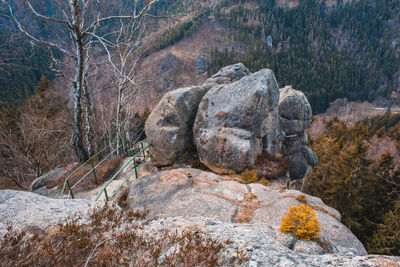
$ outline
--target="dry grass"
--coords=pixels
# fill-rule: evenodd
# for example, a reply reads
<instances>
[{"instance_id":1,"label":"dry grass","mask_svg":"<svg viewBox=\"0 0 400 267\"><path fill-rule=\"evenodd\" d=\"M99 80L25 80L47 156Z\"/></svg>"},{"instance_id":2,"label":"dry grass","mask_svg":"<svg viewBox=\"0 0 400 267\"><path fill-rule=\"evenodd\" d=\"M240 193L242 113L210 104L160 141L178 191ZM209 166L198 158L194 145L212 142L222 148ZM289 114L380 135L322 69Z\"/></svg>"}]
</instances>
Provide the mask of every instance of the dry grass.
<instances>
[{"instance_id":1,"label":"dry grass","mask_svg":"<svg viewBox=\"0 0 400 267\"><path fill-rule=\"evenodd\" d=\"M253 217L254 211L258 209L261 205L261 202L257 199L255 195L251 193L247 193L244 197L243 201L239 203L238 208L238 210L234 217L234 222L241 223L249 223Z\"/></svg>"},{"instance_id":2,"label":"dry grass","mask_svg":"<svg viewBox=\"0 0 400 267\"><path fill-rule=\"evenodd\" d=\"M253 170L246 169L241 175L241 179L242 183L248 184L257 182L258 180L259 179L257 170L253 169Z\"/></svg>"},{"instance_id":3,"label":"dry grass","mask_svg":"<svg viewBox=\"0 0 400 267\"><path fill-rule=\"evenodd\" d=\"M283 175L289 170L290 166L289 162L288 160L283 158L284 157L280 154L276 154L274 155L264 152L262 154L258 156L256 160L256 164L259 176L269 178L274 178L279 177Z\"/></svg>"},{"instance_id":4,"label":"dry grass","mask_svg":"<svg viewBox=\"0 0 400 267\"><path fill-rule=\"evenodd\" d=\"M150 236L144 236L140 231L150 221L145 218L148 212L131 210L126 211L115 206L106 205L92 210L87 221L78 216L61 222L55 227L49 227L44 230L36 230L36 232L16 231L10 226L0 242L0 261L2 267L15 266L220 266L223 259L218 258L219 253L230 240L220 242L192 231L184 231L180 233L173 233L166 229L159 231L158 237ZM242 256L233 261L231 265L239 265L248 259ZM238 255L245 255L238 251Z\"/></svg>"}]
</instances>

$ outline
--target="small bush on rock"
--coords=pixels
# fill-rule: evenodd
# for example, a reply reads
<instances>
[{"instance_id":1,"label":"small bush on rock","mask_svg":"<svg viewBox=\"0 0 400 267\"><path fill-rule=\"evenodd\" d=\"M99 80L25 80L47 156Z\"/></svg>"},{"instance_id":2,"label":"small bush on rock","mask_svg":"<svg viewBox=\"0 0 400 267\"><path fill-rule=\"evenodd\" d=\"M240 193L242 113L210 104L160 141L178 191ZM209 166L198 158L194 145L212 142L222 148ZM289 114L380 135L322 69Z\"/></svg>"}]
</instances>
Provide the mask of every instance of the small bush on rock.
<instances>
[{"instance_id":1,"label":"small bush on rock","mask_svg":"<svg viewBox=\"0 0 400 267\"><path fill-rule=\"evenodd\" d=\"M320 235L321 226L318 220L315 212L312 208L302 204L298 206L291 206L288 212L286 212L285 217L281 218L281 222L282 222L281 226L279 230L283 232L292 232L299 239L307 240L308 241L312 239L318 239Z\"/></svg>"},{"instance_id":2,"label":"small bush on rock","mask_svg":"<svg viewBox=\"0 0 400 267\"><path fill-rule=\"evenodd\" d=\"M241 174L241 178L243 182L244 183L248 184L250 183L254 183L258 181L258 174L257 170L251 170L247 169Z\"/></svg>"}]
</instances>

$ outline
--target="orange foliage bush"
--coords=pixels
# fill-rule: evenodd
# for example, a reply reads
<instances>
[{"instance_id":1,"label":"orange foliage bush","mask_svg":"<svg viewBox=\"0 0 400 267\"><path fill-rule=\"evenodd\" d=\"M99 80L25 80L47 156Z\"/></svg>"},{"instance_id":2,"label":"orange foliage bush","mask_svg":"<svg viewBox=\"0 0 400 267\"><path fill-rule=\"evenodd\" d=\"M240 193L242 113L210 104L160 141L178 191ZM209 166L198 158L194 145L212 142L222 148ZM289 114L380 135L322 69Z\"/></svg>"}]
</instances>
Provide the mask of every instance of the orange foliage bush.
<instances>
[{"instance_id":1,"label":"orange foliage bush","mask_svg":"<svg viewBox=\"0 0 400 267\"><path fill-rule=\"evenodd\" d=\"M320 235L321 226L318 220L315 212L312 208L302 204L299 206L291 206L288 212L286 212L285 217L281 218L281 222L282 222L281 226L279 230L283 232L291 232L295 234L298 239L309 240L314 239L318 239Z\"/></svg>"}]
</instances>

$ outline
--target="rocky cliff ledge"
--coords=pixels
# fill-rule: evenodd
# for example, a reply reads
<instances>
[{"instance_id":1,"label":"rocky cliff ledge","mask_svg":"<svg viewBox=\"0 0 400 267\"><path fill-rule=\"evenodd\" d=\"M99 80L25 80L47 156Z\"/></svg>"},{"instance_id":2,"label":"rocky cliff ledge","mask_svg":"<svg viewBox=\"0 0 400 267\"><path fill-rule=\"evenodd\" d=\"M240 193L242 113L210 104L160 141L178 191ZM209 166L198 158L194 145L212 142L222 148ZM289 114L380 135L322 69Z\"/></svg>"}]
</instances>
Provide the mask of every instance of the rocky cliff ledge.
<instances>
[{"instance_id":1,"label":"rocky cliff ledge","mask_svg":"<svg viewBox=\"0 0 400 267\"><path fill-rule=\"evenodd\" d=\"M248 260L240 266L371 266L400 266L400 257L392 257L372 255L368 256L362 244L340 221L340 214L334 209L326 205L318 198L306 195L305 199L297 197L302 193L294 190L278 190L259 184L244 185L231 180L225 176L190 168L164 171L145 176L131 183L119 197L124 198L127 208L142 208L146 205L153 219L141 230L144 235L155 237L161 235L163 229L192 232L221 240L230 240L219 255L225 267L237 256L237 249L246 253ZM18 228L37 229L51 225L77 211L83 213L82 219L84 222L90 200L69 200L51 199L31 193L8 190L1 190L0 195L0 237L5 231L7 221L11 221ZM314 209L323 228L318 241L310 241L298 240L292 233L283 233L278 230L281 218L291 205L301 204L300 200Z\"/></svg>"},{"instance_id":2,"label":"rocky cliff ledge","mask_svg":"<svg viewBox=\"0 0 400 267\"><path fill-rule=\"evenodd\" d=\"M251 169L255 168L257 157L264 152L270 155L282 155L291 162L289 174L292 179L300 179L304 177L309 169L317 163L317 158L309 147L305 131L311 120L311 107L303 93L289 86L279 90L273 71L264 69L252 74L243 64L235 64L224 68L209 79L203 85L178 89L167 93L152 112L146 122L145 129L148 139L153 142L153 157L152 162L157 166L165 166L172 165L195 145L200 161L215 173L242 172L247 168Z\"/></svg>"}]
</instances>

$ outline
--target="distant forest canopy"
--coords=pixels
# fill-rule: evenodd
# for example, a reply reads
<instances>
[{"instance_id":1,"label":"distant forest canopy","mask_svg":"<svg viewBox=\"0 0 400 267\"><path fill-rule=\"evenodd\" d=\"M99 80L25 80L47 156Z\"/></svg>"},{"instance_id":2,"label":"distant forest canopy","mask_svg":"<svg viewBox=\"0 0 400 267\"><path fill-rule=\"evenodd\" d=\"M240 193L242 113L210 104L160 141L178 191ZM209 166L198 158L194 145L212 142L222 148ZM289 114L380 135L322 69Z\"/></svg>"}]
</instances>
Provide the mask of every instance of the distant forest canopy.
<instances>
[{"instance_id":1,"label":"distant forest canopy","mask_svg":"<svg viewBox=\"0 0 400 267\"><path fill-rule=\"evenodd\" d=\"M351 100L373 101L378 98L387 99L400 87L400 7L398 0L352 1L345 4L340 0L333 6L325 6L324 1L314 0L299 1L299 6L290 9L278 7L278 0L234 0L206 1L192 0L188 1L160 0L153 8L153 14L172 14L183 13L198 14L193 21L185 21L164 32L144 56L159 49L163 49L195 33L202 21L214 19L225 25L229 33L226 39L235 42L235 47L225 48L225 44L210 48L211 65L213 73L226 65L240 61L254 71L267 67L273 70L281 86L290 85L305 92L313 108L314 113L324 112L333 100L346 97ZM49 63L45 50L37 51L34 57L28 57L33 54L31 45L23 45L18 54L28 58L23 62L26 69L33 69L24 71L11 69L9 79L17 81L11 84L0 77L0 101L9 101L23 96L22 92L32 92L42 74L51 79L51 75L48 70ZM44 1L48 4L43 5L43 12L49 15L53 12L49 0ZM14 48L3 47L5 55ZM122 1L122 5L129 6L130 0ZM4 39L4 30L0 30ZM110 9L117 8L111 5Z\"/></svg>"},{"instance_id":2,"label":"distant forest canopy","mask_svg":"<svg viewBox=\"0 0 400 267\"><path fill-rule=\"evenodd\" d=\"M389 97L394 89L400 86L400 81L394 84L394 75L400 76L399 44L396 45L395 40L400 40L400 4L398 0L355 1L343 5L340 0L335 7L329 8L315 0L299 1L299 6L291 9L283 9L278 7L275 0L256 0L257 4L251 10L239 5L227 11L226 7L245 2L238 0L225 0L212 11L216 18L224 23L232 29L230 38L237 40L246 47L239 50L213 48L211 52L212 67L214 72L224 66L241 60L252 72L268 66L273 70L281 86L290 84L306 93L311 103L314 113L324 112L333 100L346 97L351 100L374 101L378 96ZM267 41L268 36L272 36L272 47L268 46Z\"/></svg>"}]
</instances>

